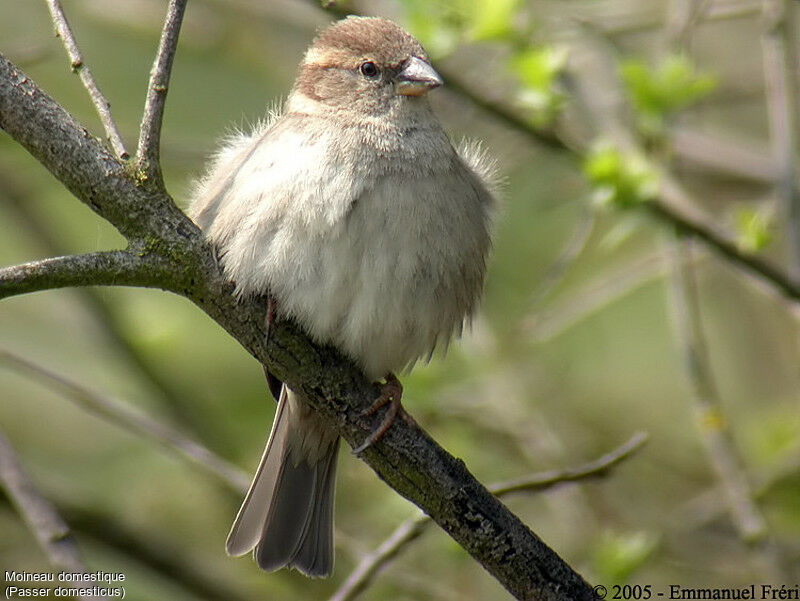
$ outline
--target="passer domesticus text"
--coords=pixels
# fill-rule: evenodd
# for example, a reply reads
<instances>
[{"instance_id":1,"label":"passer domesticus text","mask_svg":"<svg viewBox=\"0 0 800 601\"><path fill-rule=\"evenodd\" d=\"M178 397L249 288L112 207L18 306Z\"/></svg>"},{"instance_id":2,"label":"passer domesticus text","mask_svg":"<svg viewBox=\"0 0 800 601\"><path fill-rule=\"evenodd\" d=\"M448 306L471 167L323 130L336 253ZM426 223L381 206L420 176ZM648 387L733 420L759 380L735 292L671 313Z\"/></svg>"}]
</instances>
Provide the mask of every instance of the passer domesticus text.
<instances>
[{"instance_id":1,"label":"passer domesticus text","mask_svg":"<svg viewBox=\"0 0 800 601\"><path fill-rule=\"evenodd\" d=\"M295 320L316 342L334 345L354 360L371 380L386 377L397 398L397 383L391 373L409 366L458 333L475 306L481 290L490 242L489 224L493 198L490 170L476 149L456 151L429 106L425 93L443 83L419 43L394 23L380 18L349 17L322 31L306 53L283 112L249 133L237 135L223 146L195 190L190 215L217 248L224 269L241 296L270 293L280 313ZM333 566L333 497L338 441L337 432L321 420L294 392L283 386L272 430L263 457L227 541L227 553L237 556L255 548L254 557L264 571L291 566L310 576L328 576Z\"/></svg>"}]
</instances>

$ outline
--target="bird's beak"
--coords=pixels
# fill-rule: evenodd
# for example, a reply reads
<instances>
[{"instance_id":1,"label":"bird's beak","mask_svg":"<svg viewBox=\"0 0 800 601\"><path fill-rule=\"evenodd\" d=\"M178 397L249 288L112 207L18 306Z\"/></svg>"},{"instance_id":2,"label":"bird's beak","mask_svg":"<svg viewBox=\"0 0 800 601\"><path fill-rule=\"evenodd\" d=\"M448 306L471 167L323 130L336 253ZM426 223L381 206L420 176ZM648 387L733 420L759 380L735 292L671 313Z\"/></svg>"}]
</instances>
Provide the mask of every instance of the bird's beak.
<instances>
[{"instance_id":1,"label":"bird's beak","mask_svg":"<svg viewBox=\"0 0 800 601\"><path fill-rule=\"evenodd\" d=\"M404 62L400 71L394 78L395 84L395 90L397 94L407 96L422 96L431 89L435 88L443 84L443 80L430 64L416 57L411 57Z\"/></svg>"}]
</instances>

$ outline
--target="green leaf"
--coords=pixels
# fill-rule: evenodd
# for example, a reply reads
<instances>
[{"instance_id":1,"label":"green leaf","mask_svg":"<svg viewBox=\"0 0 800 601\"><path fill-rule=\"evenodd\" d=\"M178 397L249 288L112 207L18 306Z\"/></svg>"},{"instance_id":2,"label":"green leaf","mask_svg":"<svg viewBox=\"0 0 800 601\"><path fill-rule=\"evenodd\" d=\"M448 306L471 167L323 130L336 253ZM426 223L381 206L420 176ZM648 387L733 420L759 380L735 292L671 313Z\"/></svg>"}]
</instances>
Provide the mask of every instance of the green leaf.
<instances>
[{"instance_id":1,"label":"green leaf","mask_svg":"<svg viewBox=\"0 0 800 601\"><path fill-rule=\"evenodd\" d=\"M523 86L542 90L549 89L565 66L569 51L563 46L543 46L541 47L527 47L512 54L509 60L512 72L517 76Z\"/></svg>"},{"instance_id":2,"label":"green leaf","mask_svg":"<svg viewBox=\"0 0 800 601\"><path fill-rule=\"evenodd\" d=\"M636 113L639 127L646 133L657 133L663 129L664 120L676 112L685 108L702 98L712 91L716 85L716 80L710 75L700 72L688 57L678 54L668 55L654 70L639 59L630 59L622 62L620 66L620 74L628 92L631 102Z\"/></svg>"},{"instance_id":3,"label":"green leaf","mask_svg":"<svg viewBox=\"0 0 800 601\"><path fill-rule=\"evenodd\" d=\"M593 199L596 204L603 206L615 206L619 208L627 208L652 199L658 192L658 174L644 157L634 153L623 154L612 144L601 142L594 147L584 162L584 174L592 186Z\"/></svg>"},{"instance_id":4,"label":"green leaf","mask_svg":"<svg viewBox=\"0 0 800 601\"><path fill-rule=\"evenodd\" d=\"M758 211L747 208L739 208L735 214L735 227L737 235L737 244L742 251L753 253L764 249L772 242L774 224L771 212L765 211Z\"/></svg>"},{"instance_id":5,"label":"green leaf","mask_svg":"<svg viewBox=\"0 0 800 601\"><path fill-rule=\"evenodd\" d=\"M509 56L509 68L521 84L516 100L521 108L531 111L534 123L542 126L554 118L563 105L563 96L557 86L558 77L565 66L568 56L568 49L563 46L543 46L541 47L526 47L518 50Z\"/></svg>"}]
</instances>

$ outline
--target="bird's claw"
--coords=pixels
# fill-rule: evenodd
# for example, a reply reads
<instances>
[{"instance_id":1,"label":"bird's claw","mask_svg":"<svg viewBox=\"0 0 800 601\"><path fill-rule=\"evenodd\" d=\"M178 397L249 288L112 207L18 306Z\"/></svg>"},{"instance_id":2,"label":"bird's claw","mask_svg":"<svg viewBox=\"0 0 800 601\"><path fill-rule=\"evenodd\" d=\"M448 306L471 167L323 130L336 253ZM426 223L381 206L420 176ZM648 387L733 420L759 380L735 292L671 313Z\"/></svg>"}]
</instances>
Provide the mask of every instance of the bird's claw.
<instances>
[{"instance_id":1,"label":"bird's claw","mask_svg":"<svg viewBox=\"0 0 800 601\"><path fill-rule=\"evenodd\" d=\"M399 412L404 420L410 423L410 418L402 408L401 401L403 388L401 383L393 373L388 373L385 379L385 383L381 385L381 393L369 407L363 411L362 415L367 416L372 415L384 406L388 404L389 406L379 426L374 430L370 434L363 443L353 450L353 454L359 454L379 440L386 432L392 424Z\"/></svg>"}]
</instances>

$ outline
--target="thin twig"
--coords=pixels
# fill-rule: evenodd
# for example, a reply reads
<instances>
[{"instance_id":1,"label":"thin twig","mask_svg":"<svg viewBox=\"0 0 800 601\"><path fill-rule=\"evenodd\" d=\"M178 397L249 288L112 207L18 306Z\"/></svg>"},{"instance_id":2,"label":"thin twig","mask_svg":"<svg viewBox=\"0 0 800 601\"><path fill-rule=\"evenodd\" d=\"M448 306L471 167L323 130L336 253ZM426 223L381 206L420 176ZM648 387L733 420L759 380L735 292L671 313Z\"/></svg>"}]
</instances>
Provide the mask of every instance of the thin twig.
<instances>
[{"instance_id":1,"label":"thin twig","mask_svg":"<svg viewBox=\"0 0 800 601\"><path fill-rule=\"evenodd\" d=\"M774 174L774 186L787 220L786 227L789 257L789 274L795 282L800 281L800 192L795 183L795 164L798 139L796 109L798 99L797 60L793 27L795 21L792 3L784 0L763 0L764 24L762 40L766 101L773 155L776 166Z\"/></svg>"},{"instance_id":2,"label":"thin twig","mask_svg":"<svg viewBox=\"0 0 800 601\"><path fill-rule=\"evenodd\" d=\"M629 458L642 447L648 441L648 435L643 432L637 432L626 442L617 448L594 460L578 467L543 472L520 479L497 483L489 486L489 490L495 495L500 496L518 492L539 492L563 483L594 478L604 477L608 474L608 470Z\"/></svg>"},{"instance_id":3,"label":"thin twig","mask_svg":"<svg viewBox=\"0 0 800 601\"><path fill-rule=\"evenodd\" d=\"M350 601L356 598L371 585L380 570L396 557L409 544L418 538L426 529L431 520L424 514L420 513L401 523L374 551L362 558L359 564L349 575L345 581L334 593L328 601Z\"/></svg>"},{"instance_id":4,"label":"thin twig","mask_svg":"<svg viewBox=\"0 0 800 601\"><path fill-rule=\"evenodd\" d=\"M676 326L684 357L691 388L697 424L711 464L724 489L730 515L741 538L749 542L760 540L766 535L766 523L754 501L754 496L746 477L742 462L731 439L725 419L720 394L711 369L709 354L703 331L695 273L691 263L691 248L688 241L678 239L673 245L673 294L675 305Z\"/></svg>"},{"instance_id":5,"label":"thin twig","mask_svg":"<svg viewBox=\"0 0 800 601\"><path fill-rule=\"evenodd\" d=\"M0 484L10 500L35 537L55 569L78 574L84 574L88 572L81 559L79 551L67 525L62 519L49 501L38 492L32 482L24 472L8 439L0 431ZM108 599L103 595L81 595L79 599L90 600Z\"/></svg>"},{"instance_id":6,"label":"thin twig","mask_svg":"<svg viewBox=\"0 0 800 601\"><path fill-rule=\"evenodd\" d=\"M23 264L0 268L0 299L32 292L66 287L107 285L152 286L154 282L153 271L161 261L154 257L138 256L126 251L100 251L91 253L39 260Z\"/></svg>"},{"instance_id":7,"label":"thin twig","mask_svg":"<svg viewBox=\"0 0 800 601\"><path fill-rule=\"evenodd\" d=\"M157 53L151 70L136 156L137 167L151 183L163 190L163 181L160 164L160 140L162 121L173 61L176 52L180 29L187 0L170 0L166 17Z\"/></svg>"},{"instance_id":8,"label":"thin twig","mask_svg":"<svg viewBox=\"0 0 800 601\"><path fill-rule=\"evenodd\" d=\"M606 476L610 469L629 458L645 444L648 438L647 433L637 432L626 443L606 454L579 467L547 471L516 480L498 483L488 486L489 491L499 497L516 492L540 492L564 483L587 480ZM329 599L329 601L352 601L371 585L380 570L396 557L410 543L419 537L432 521L426 514L419 514L404 521L393 531L391 535L372 552L365 556L345 581Z\"/></svg>"},{"instance_id":9,"label":"thin twig","mask_svg":"<svg viewBox=\"0 0 800 601\"><path fill-rule=\"evenodd\" d=\"M61 5L60 0L46 0L56 31L56 35L61 38L69 58L72 71L78 74L91 99L106 133L108 139L116 156L124 161L129 155L126 150L121 136L110 112L110 104L99 89L89 68L85 63Z\"/></svg>"},{"instance_id":10,"label":"thin twig","mask_svg":"<svg viewBox=\"0 0 800 601\"><path fill-rule=\"evenodd\" d=\"M198 466L218 479L236 492L245 492L249 483L249 477L239 469L182 433L152 418L113 398L103 395L65 377L0 347L0 362L17 371L32 376L44 384L64 394L82 408L136 435L156 442L164 448Z\"/></svg>"}]
</instances>

